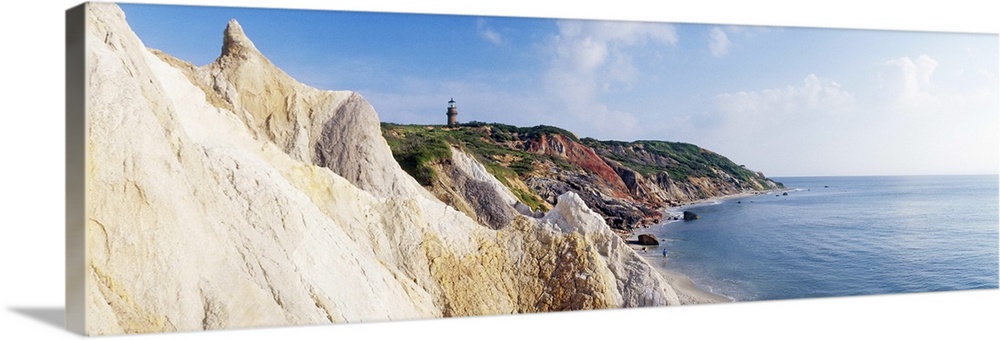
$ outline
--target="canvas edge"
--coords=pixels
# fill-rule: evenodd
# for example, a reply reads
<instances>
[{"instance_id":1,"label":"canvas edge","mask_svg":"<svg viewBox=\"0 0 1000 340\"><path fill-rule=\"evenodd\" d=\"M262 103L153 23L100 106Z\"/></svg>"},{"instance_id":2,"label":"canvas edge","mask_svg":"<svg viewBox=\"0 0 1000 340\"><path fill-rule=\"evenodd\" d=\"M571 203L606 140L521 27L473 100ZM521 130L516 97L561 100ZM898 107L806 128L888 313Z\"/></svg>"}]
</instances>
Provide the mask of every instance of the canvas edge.
<instances>
[{"instance_id":1,"label":"canvas edge","mask_svg":"<svg viewBox=\"0 0 1000 340\"><path fill-rule=\"evenodd\" d=\"M66 186L66 246L65 261L66 266L65 327L69 331L86 336L85 323L85 268L87 262L85 255L86 197L86 169L85 165L86 155L86 89L85 85L86 67L85 38L86 2L66 10L65 34L66 40L65 78L66 102L65 150L66 154L65 174ZM998 36L1000 31L957 31L961 33L983 33ZM843 27L837 26L823 27L815 26L815 28L846 29L867 29L858 27ZM631 19L603 19L595 18L594 20L621 20L628 21ZM882 298L886 296L869 296L860 297L867 300L869 297ZM410 14L441 14L416 12ZM312 8L301 7L297 9L312 10ZM339 10L318 8L314 10ZM295 326L282 326L278 328L287 328ZM459 15L476 15L474 14L455 14ZM168 5L184 5L172 3ZM891 28L883 28L887 30L895 30Z\"/></svg>"},{"instance_id":2,"label":"canvas edge","mask_svg":"<svg viewBox=\"0 0 1000 340\"><path fill-rule=\"evenodd\" d=\"M85 173L86 131L85 127L86 117L85 75L86 71L86 32L85 27L87 2L66 10L65 16L65 36L66 100L65 115L66 120L65 133L65 182L66 244L65 263L66 267L65 308L65 326L68 331L85 335L85 300L85 236L86 178Z\"/></svg>"}]
</instances>

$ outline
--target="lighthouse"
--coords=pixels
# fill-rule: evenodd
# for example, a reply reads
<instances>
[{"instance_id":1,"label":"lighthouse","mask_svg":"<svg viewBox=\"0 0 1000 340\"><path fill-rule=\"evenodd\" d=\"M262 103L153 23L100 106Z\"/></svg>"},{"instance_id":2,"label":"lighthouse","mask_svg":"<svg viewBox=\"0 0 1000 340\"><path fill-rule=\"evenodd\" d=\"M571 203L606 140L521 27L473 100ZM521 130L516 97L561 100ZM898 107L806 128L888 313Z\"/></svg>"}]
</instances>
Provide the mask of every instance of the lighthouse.
<instances>
[{"instance_id":1,"label":"lighthouse","mask_svg":"<svg viewBox=\"0 0 1000 340\"><path fill-rule=\"evenodd\" d=\"M447 127L458 127L457 116L458 112L457 111L456 103L452 97L448 103L448 107L446 115L447 115Z\"/></svg>"}]
</instances>

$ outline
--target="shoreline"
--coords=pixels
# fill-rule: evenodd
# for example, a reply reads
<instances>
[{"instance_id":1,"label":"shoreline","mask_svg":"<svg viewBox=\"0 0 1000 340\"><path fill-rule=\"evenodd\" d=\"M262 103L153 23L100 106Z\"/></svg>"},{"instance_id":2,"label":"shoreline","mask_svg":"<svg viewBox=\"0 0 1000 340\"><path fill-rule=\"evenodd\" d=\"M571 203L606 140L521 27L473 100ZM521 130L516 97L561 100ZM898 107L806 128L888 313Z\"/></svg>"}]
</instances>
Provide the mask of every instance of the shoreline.
<instances>
[{"instance_id":1,"label":"shoreline","mask_svg":"<svg viewBox=\"0 0 1000 340\"><path fill-rule=\"evenodd\" d=\"M631 248L656 269L669 285L675 290L682 305L691 305L736 302L733 298L714 293L700 288L687 276L681 273L665 269L666 262L669 258L660 257L658 251L649 252L647 248L659 249L663 246L643 246L633 242L637 240L640 233L648 233L657 228L666 228L669 224L682 221L679 219L664 219L661 223L641 228L632 229L625 238ZM774 192L789 191L788 187L766 191L746 192L701 199L686 203L678 206L666 207L663 211L664 216L671 216L675 217L688 207L740 198L774 194ZM647 232L639 232L643 230Z\"/></svg>"},{"instance_id":2,"label":"shoreline","mask_svg":"<svg viewBox=\"0 0 1000 340\"><path fill-rule=\"evenodd\" d=\"M675 291L682 305L690 305L707 304L735 302L734 299L707 291L700 288L687 276L683 274L665 269L664 266L666 260L651 253L638 253L652 266L657 270L665 280Z\"/></svg>"},{"instance_id":3,"label":"shoreline","mask_svg":"<svg viewBox=\"0 0 1000 340\"><path fill-rule=\"evenodd\" d=\"M782 188L778 189L773 189L764 191L744 192L720 196L705 198L689 202L676 206L670 206L663 209L663 213L681 213L684 208L712 203L720 203L724 201L740 198L768 195L778 192L796 191L798 189L792 188Z\"/></svg>"}]
</instances>

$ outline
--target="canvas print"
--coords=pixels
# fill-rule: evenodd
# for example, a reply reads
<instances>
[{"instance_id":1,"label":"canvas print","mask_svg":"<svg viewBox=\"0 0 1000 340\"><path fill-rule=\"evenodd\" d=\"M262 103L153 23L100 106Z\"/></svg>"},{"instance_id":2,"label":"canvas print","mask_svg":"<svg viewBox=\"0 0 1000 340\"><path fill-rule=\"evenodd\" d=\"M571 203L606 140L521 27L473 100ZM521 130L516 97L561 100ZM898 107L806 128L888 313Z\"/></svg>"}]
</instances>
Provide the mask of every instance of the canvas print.
<instances>
[{"instance_id":1,"label":"canvas print","mask_svg":"<svg viewBox=\"0 0 1000 340\"><path fill-rule=\"evenodd\" d=\"M67 13L67 51L79 46L80 58L67 58L68 83L84 88L80 110L68 108L67 155L70 170L67 192L80 193L80 216L69 213L67 245L81 244L80 253L68 251L67 319L89 336L399 320L979 289L998 288L998 35L556 19L99 3L87 3Z\"/></svg>"}]
</instances>

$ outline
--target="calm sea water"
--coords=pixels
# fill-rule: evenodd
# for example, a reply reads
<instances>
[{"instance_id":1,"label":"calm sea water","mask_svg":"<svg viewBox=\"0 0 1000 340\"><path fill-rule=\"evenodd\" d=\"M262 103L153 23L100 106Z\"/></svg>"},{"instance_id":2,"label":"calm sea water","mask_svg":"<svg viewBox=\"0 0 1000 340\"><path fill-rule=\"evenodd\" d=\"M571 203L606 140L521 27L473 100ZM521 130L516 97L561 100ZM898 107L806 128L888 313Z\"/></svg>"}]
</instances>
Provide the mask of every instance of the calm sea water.
<instances>
[{"instance_id":1,"label":"calm sea water","mask_svg":"<svg viewBox=\"0 0 1000 340\"><path fill-rule=\"evenodd\" d=\"M734 199L681 208L700 214L701 220L669 223L650 229L666 241L661 243L669 252L666 268L686 274L702 288L741 301L998 288L998 176L915 176L911 177L818 177L776 178L788 187L787 196L764 195Z\"/></svg>"}]
</instances>

